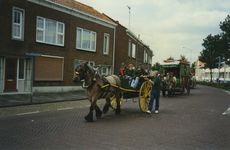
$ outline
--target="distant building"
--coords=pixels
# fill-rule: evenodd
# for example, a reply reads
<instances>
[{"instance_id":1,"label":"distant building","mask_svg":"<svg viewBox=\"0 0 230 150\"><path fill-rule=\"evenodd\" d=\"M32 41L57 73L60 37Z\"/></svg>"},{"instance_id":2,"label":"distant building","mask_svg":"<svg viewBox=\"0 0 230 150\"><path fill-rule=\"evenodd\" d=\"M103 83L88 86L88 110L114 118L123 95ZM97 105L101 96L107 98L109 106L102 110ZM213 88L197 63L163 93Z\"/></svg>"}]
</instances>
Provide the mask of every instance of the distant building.
<instances>
[{"instance_id":1,"label":"distant building","mask_svg":"<svg viewBox=\"0 0 230 150\"><path fill-rule=\"evenodd\" d=\"M225 62L220 63L222 64L222 68L220 68L220 77L219 74L219 68L212 69L212 81L217 82L218 77L220 81L221 82L225 82L223 83L230 82L230 66L225 64ZM211 70L209 69L204 69L204 67L205 63L199 61L199 56L196 62L196 79L199 81L211 81L211 73L210 75Z\"/></svg>"}]
</instances>

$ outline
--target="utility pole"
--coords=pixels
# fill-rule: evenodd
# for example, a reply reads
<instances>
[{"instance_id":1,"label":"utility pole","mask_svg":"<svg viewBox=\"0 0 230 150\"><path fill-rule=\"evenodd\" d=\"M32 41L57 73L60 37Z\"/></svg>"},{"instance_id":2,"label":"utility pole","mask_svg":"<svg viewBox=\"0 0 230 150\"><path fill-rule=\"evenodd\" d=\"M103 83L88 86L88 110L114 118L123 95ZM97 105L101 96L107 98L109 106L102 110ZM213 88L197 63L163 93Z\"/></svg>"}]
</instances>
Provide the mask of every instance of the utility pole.
<instances>
[{"instance_id":1,"label":"utility pole","mask_svg":"<svg viewBox=\"0 0 230 150\"><path fill-rule=\"evenodd\" d=\"M130 29L130 12L131 6L130 8L127 4L127 6L129 10L129 31Z\"/></svg>"}]
</instances>

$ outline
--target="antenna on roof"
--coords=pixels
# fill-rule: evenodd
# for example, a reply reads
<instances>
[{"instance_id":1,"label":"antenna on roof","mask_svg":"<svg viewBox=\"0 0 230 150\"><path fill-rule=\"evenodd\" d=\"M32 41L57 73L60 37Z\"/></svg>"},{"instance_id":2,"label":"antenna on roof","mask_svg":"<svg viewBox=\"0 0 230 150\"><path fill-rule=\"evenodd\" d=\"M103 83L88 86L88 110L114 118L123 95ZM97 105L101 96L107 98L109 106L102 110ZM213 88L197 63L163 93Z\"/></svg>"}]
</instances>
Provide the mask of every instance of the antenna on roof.
<instances>
[{"instance_id":1,"label":"antenna on roof","mask_svg":"<svg viewBox=\"0 0 230 150\"><path fill-rule=\"evenodd\" d=\"M130 29L130 12L131 6L130 8L127 4L127 6L129 10L129 31Z\"/></svg>"}]
</instances>

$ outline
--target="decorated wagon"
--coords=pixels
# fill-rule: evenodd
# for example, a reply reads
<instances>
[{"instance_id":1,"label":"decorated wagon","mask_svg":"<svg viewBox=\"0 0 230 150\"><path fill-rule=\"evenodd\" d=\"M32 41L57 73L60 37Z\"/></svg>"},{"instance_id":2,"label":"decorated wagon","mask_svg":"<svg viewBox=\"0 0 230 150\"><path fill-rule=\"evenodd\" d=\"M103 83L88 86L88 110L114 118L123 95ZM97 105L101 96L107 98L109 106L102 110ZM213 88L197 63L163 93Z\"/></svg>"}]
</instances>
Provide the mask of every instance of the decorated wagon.
<instances>
[{"instance_id":1,"label":"decorated wagon","mask_svg":"<svg viewBox=\"0 0 230 150\"><path fill-rule=\"evenodd\" d=\"M166 92L168 92L169 95L172 95L172 93L179 92L182 94L185 92L185 88L187 92L188 95L190 92L190 66L189 62L181 60L164 60L164 63L160 64L162 72L161 77L161 86L162 94L164 97Z\"/></svg>"}]
</instances>

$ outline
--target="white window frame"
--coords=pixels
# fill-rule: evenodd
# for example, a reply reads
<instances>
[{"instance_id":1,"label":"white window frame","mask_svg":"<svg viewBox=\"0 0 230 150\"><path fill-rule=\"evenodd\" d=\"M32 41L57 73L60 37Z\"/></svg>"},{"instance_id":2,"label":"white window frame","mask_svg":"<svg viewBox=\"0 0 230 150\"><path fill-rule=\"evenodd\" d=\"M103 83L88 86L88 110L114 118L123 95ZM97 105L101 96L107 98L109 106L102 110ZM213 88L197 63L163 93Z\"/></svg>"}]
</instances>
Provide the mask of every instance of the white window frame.
<instances>
[{"instance_id":1,"label":"white window frame","mask_svg":"<svg viewBox=\"0 0 230 150\"><path fill-rule=\"evenodd\" d=\"M109 42L110 38L109 34L105 33L104 34L104 38L103 51L104 56L105 55L109 55ZM107 37L107 42L105 41L105 37ZM106 45L106 50L105 47L105 43Z\"/></svg>"},{"instance_id":2,"label":"white window frame","mask_svg":"<svg viewBox=\"0 0 230 150\"><path fill-rule=\"evenodd\" d=\"M17 68L18 72L17 70L18 74L17 73L18 78L16 79L21 80L25 80L25 76L26 64L26 59L22 59L24 60L24 71L23 69L24 74L23 78L20 79L19 76L19 71L20 67L19 69L20 65L19 63L20 61L19 62L20 58L19 57L17 64L18 64Z\"/></svg>"},{"instance_id":3,"label":"white window frame","mask_svg":"<svg viewBox=\"0 0 230 150\"><path fill-rule=\"evenodd\" d=\"M128 51L128 55L130 58L131 48L131 40L129 39Z\"/></svg>"},{"instance_id":4,"label":"white window frame","mask_svg":"<svg viewBox=\"0 0 230 150\"><path fill-rule=\"evenodd\" d=\"M48 44L60 46L64 46L65 32L65 23L64 23L50 19L38 16L37 15L36 24L36 42ZM56 39L55 43L46 42L45 36L46 34L46 21L48 20L56 22ZM39 31L43 32L43 40L38 40L37 38L38 34L37 36L37 31ZM39 28L37 25L37 23L38 19L42 19L43 21L43 28ZM59 23L61 25L63 25L63 33L62 33L58 31L58 27ZM63 44L59 44L58 41L58 37L59 35L63 36L62 43Z\"/></svg>"},{"instance_id":5,"label":"white window frame","mask_svg":"<svg viewBox=\"0 0 230 150\"><path fill-rule=\"evenodd\" d=\"M145 63L148 63L148 53L146 51L145 56Z\"/></svg>"},{"instance_id":6,"label":"white window frame","mask_svg":"<svg viewBox=\"0 0 230 150\"><path fill-rule=\"evenodd\" d=\"M25 41L24 40L24 30L25 14L25 10L20 8L14 7L13 5L12 12L12 39L17 40ZM20 13L20 21L22 21L18 24L19 23L14 23L15 13L16 11ZM20 30L20 34L19 36L15 36L14 33L14 27L15 25L21 27L19 28Z\"/></svg>"},{"instance_id":7,"label":"white window frame","mask_svg":"<svg viewBox=\"0 0 230 150\"><path fill-rule=\"evenodd\" d=\"M133 42L132 45L132 58L136 58L136 46Z\"/></svg>"},{"instance_id":8,"label":"white window frame","mask_svg":"<svg viewBox=\"0 0 230 150\"><path fill-rule=\"evenodd\" d=\"M97 34L96 32L81 28L77 27L76 36L76 49L84 50L87 51L96 52L96 48ZM88 49L83 48L83 39L82 41L83 37L83 31L89 31L90 33L90 48ZM81 42L80 47L78 47L77 42L78 38L77 40L77 34L78 30L81 30ZM91 35L95 34L95 49L92 49L92 40L93 36Z\"/></svg>"},{"instance_id":9,"label":"white window frame","mask_svg":"<svg viewBox=\"0 0 230 150\"><path fill-rule=\"evenodd\" d=\"M101 74L104 75L108 75L108 71L109 67L102 67L101 70ZM106 73L103 73L103 69L106 69Z\"/></svg>"}]
</instances>

